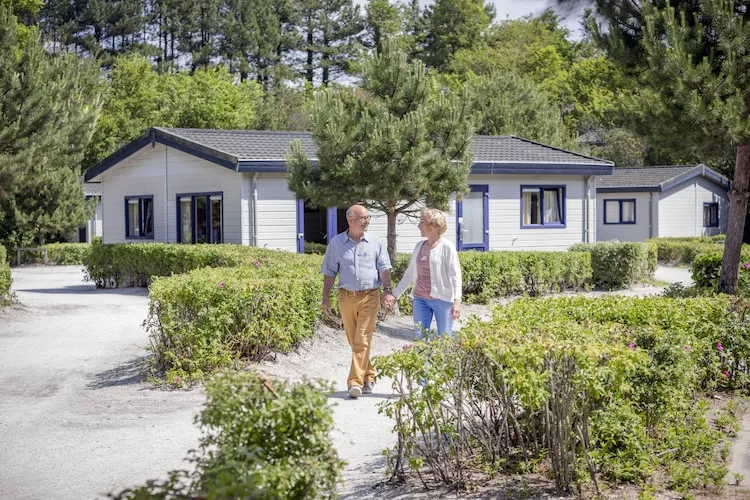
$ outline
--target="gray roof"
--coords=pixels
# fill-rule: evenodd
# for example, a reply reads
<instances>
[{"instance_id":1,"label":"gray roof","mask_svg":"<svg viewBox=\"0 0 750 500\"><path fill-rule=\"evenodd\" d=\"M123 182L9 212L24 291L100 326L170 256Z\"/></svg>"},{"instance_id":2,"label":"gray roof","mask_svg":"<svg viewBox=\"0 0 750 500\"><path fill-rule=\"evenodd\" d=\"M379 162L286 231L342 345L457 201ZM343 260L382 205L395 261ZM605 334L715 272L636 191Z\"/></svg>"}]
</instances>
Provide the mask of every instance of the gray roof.
<instances>
[{"instance_id":1,"label":"gray roof","mask_svg":"<svg viewBox=\"0 0 750 500\"><path fill-rule=\"evenodd\" d=\"M148 145L158 142L238 172L287 172L286 156L293 140L299 140L304 152L313 162L317 162L317 148L309 132L197 129L171 128L154 127L90 168L85 175L86 181L96 180L99 175ZM513 136L474 136L471 146L474 158L470 173L477 174L538 174L561 175L609 175L614 167L612 162L572 152Z\"/></svg>"},{"instance_id":2,"label":"gray roof","mask_svg":"<svg viewBox=\"0 0 750 500\"><path fill-rule=\"evenodd\" d=\"M87 181L84 185L85 195L88 196L101 196L102 194L101 183L97 182L93 183Z\"/></svg>"},{"instance_id":3,"label":"gray roof","mask_svg":"<svg viewBox=\"0 0 750 500\"><path fill-rule=\"evenodd\" d=\"M664 166L656 166L632 168L614 168L612 175L597 177L597 191L604 192L651 191L663 191L695 177L703 177L725 188L729 188L729 180L722 175L705 165Z\"/></svg>"},{"instance_id":4,"label":"gray roof","mask_svg":"<svg viewBox=\"0 0 750 500\"><path fill-rule=\"evenodd\" d=\"M199 129L179 128L154 128L218 151L223 152L240 160L284 160L293 140L299 140L305 153L308 157L315 158L317 154L317 148L309 132L272 131Z\"/></svg>"},{"instance_id":5,"label":"gray roof","mask_svg":"<svg viewBox=\"0 0 750 500\"><path fill-rule=\"evenodd\" d=\"M265 160L284 159L292 141L299 140L305 153L312 158L316 158L317 149L310 132L292 132L270 131L157 128L158 129L193 142L228 154L240 160ZM474 162L517 163L568 163L573 164L612 165L611 162L556 148L513 136L473 136L471 149L474 155Z\"/></svg>"}]
</instances>

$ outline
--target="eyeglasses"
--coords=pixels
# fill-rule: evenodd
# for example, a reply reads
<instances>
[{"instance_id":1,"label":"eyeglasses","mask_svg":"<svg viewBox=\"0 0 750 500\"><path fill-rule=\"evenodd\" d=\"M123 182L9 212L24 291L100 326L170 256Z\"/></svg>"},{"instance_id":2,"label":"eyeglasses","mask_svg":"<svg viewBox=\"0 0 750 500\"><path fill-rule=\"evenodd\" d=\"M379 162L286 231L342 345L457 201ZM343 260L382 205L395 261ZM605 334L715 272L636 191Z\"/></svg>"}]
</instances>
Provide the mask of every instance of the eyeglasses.
<instances>
[{"instance_id":1,"label":"eyeglasses","mask_svg":"<svg viewBox=\"0 0 750 500\"><path fill-rule=\"evenodd\" d=\"M358 219L360 223L368 222L371 220L371 216L367 215L369 216L364 216L356 218L357 219Z\"/></svg>"}]
</instances>

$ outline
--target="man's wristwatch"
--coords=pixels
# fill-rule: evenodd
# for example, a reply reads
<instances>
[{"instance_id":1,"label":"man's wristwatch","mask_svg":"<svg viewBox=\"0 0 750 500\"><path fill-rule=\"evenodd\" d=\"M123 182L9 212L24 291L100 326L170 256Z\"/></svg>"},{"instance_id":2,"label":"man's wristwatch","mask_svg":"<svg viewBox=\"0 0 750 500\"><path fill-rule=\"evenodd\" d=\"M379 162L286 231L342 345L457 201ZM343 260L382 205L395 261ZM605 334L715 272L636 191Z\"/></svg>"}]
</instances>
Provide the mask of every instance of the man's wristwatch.
<instances>
[{"instance_id":1,"label":"man's wristwatch","mask_svg":"<svg viewBox=\"0 0 750 500\"><path fill-rule=\"evenodd\" d=\"M391 287L384 287L383 289L384 293L386 293L391 294L392 292L392 291Z\"/></svg>"}]
</instances>

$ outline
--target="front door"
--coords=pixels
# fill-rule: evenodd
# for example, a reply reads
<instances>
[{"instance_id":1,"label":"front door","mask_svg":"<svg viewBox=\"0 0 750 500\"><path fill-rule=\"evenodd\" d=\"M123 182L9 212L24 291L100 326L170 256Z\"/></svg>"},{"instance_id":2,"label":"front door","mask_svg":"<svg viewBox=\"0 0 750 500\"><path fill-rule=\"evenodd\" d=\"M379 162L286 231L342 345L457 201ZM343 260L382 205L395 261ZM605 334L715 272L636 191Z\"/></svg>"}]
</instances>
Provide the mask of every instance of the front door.
<instances>
[{"instance_id":1,"label":"front door","mask_svg":"<svg viewBox=\"0 0 750 500\"><path fill-rule=\"evenodd\" d=\"M489 251L489 218L488 214L489 202L488 185L469 185L470 191L461 201L456 202L457 228L457 247L458 251L467 250Z\"/></svg>"}]
</instances>

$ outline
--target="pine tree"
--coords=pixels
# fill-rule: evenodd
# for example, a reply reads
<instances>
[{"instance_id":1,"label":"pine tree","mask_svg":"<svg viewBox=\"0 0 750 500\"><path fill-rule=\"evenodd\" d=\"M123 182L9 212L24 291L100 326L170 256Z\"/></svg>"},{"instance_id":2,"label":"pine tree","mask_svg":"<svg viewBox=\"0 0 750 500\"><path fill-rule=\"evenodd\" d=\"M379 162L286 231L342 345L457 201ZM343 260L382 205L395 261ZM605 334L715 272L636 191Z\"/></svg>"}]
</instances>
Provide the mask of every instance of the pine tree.
<instances>
[{"instance_id":1,"label":"pine tree","mask_svg":"<svg viewBox=\"0 0 750 500\"><path fill-rule=\"evenodd\" d=\"M93 208L85 199L78 168L83 151L91 136L99 110L100 78L98 68L70 53L55 57L49 57L36 29L32 29L22 43L18 40L18 20L4 8L0 7L0 141L0 241L7 246L24 245L36 241L43 245L52 236L68 233L83 224L92 213Z\"/></svg>"},{"instance_id":2,"label":"pine tree","mask_svg":"<svg viewBox=\"0 0 750 500\"><path fill-rule=\"evenodd\" d=\"M492 4L485 4L483 0L437 0L427 14L427 23L429 30L428 51L427 63L442 72L446 69L452 57L457 51L474 47L481 39L481 35L489 26L495 14Z\"/></svg>"},{"instance_id":3,"label":"pine tree","mask_svg":"<svg viewBox=\"0 0 750 500\"><path fill-rule=\"evenodd\" d=\"M219 10L220 0L203 0L199 2L182 2L179 14L179 46L181 51L191 55L191 62L190 66L192 71L210 64L212 58L217 52L218 41L220 34L220 17Z\"/></svg>"},{"instance_id":4,"label":"pine tree","mask_svg":"<svg viewBox=\"0 0 750 500\"><path fill-rule=\"evenodd\" d=\"M666 0L639 3L610 0L595 0L597 11L608 24L608 30L600 30L590 22L593 36L624 69L638 76L647 89L640 103L638 122L678 150L692 151L695 156L715 157L728 149L734 149L736 156L733 184L729 194L729 220L720 283L721 291L736 294L741 247L750 189L750 54L747 49L750 38L750 15L746 0L696 0L672 2L674 7Z\"/></svg>"},{"instance_id":5,"label":"pine tree","mask_svg":"<svg viewBox=\"0 0 750 500\"><path fill-rule=\"evenodd\" d=\"M327 89L316 94L312 117L312 136L318 148L318 164L314 167L302 151L299 143L294 144L288 158L290 188L299 198L309 200L312 206L338 207L359 203L385 213L388 221L388 251L393 260L396 256L396 219L399 214L415 215L421 203L446 210L452 193L460 197L465 193L471 160L470 146L473 130L469 95L457 95L441 88L419 60L408 62L406 54L396 49L395 42L387 41L381 52L365 60L362 67L361 89Z\"/></svg>"}]
</instances>

